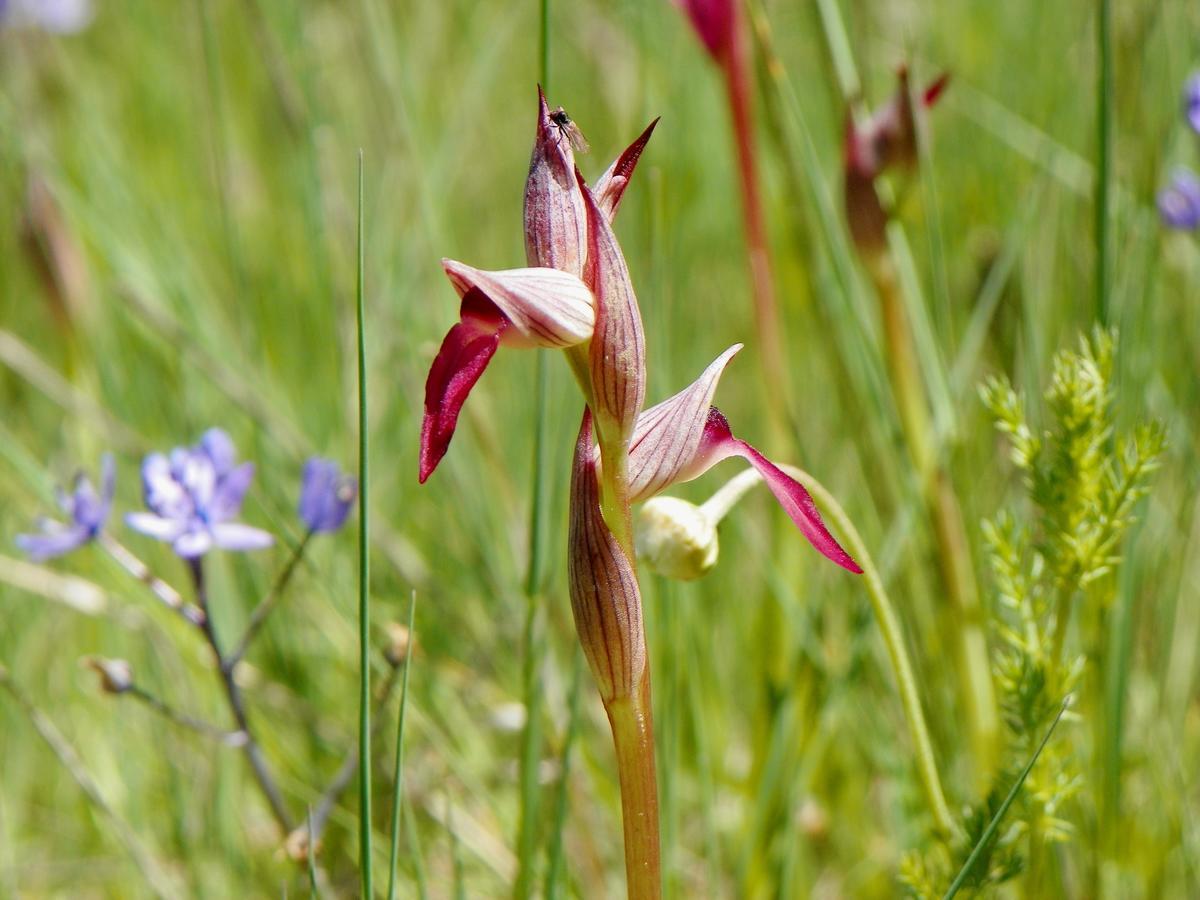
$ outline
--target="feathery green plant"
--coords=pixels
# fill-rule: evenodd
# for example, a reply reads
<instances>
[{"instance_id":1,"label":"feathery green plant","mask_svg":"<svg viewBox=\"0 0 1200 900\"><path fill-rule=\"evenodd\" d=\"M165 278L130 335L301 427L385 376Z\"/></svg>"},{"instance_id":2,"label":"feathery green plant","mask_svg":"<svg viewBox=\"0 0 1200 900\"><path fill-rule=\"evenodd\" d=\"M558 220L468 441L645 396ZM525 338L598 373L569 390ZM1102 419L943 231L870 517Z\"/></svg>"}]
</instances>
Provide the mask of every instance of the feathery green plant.
<instances>
[{"instance_id":1,"label":"feathery green plant","mask_svg":"<svg viewBox=\"0 0 1200 900\"><path fill-rule=\"evenodd\" d=\"M1116 333L1097 329L1090 339L1081 339L1078 350L1060 352L1053 361L1051 380L1044 399L1049 422L1039 429L1027 402L1004 377L989 377L980 388L981 399L1011 446L1010 457L1023 482L1027 502L1017 510L1005 510L983 525L996 594L993 662L1007 742L1005 768L984 801L964 814L961 840L907 856L900 878L914 897L942 896L951 874L961 869L1003 801L1005 786L1014 783L1019 766L1033 757L1062 709L1063 698L1075 692L1089 673L1089 657L1103 644L1102 633L1115 593L1114 573L1120 562L1120 542L1135 519L1135 505L1146 494L1164 444L1163 431L1156 423L1139 424L1128 430L1117 429L1112 382ZM1013 820L986 841L961 885L978 891L1008 880L1024 871L1034 894L1045 888L1040 860L1043 845L1068 841L1075 831L1062 808L1088 787L1074 743L1048 742L1023 780ZM1068 651L1067 638L1073 614L1079 623L1082 652Z\"/></svg>"}]
</instances>

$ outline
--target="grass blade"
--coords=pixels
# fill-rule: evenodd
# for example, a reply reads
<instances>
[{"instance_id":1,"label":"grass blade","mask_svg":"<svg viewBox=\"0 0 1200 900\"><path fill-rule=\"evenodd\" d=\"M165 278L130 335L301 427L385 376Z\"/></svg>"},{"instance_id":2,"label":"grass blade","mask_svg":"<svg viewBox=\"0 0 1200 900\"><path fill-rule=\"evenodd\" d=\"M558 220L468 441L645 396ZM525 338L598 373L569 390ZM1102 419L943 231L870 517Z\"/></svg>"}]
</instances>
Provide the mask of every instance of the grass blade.
<instances>
[{"instance_id":1,"label":"grass blade","mask_svg":"<svg viewBox=\"0 0 1200 900\"><path fill-rule=\"evenodd\" d=\"M359 641L360 663L359 718L359 823L361 896L369 900L373 895L371 871L371 845L372 831L371 798L369 614L369 486L367 381L365 353L365 333L363 287L364 279L363 153L360 149L358 156L358 202L356 268L357 348L358 362L359 424L359 507L360 523L358 547L359 585Z\"/></svg>"},{"instance_id":2,"label":"grass blade","mask_svg":"<svg viewBox=\"0 0 1200 900\"><path fill-rule=\"evenodd\" d=\"M402 693L397 726L396 751L393 784L391 832L391 844L389 862L388 900L394 900L395 896L396 876L399 848L400 817L402 797L403 775L403 751L406 716L409 693L409 677L414 645L414 632L416 592L412 591L408 621L409 649L405 656L401 687Z\"/></svg>"},{"instance_id":3,"label":"grass blade","mask_svg":"<svg viewBox=\"0 0 1200 900\"><path fill-rule=\"evenodd\" d=\"M582 656L577 652L574 657L570 694L569 719L562 750L560 789L557 797L554 815L554 824L544 885L544 896L550 900L562 895L560 881L563 877L564 859L563 837L568 809L571 753L579 729L580 699L582 692Z\"/></svg>"},{"instance_id":4,"label":"grass blade","mask_svg":"<svg viewBox=\"0 0 1200 900\"><path fill-rule=\"evenodd\" d=\"M316 843L312 836L313 832L312 809L310 805L307 814L307 832L308 836L307 859L307 871L311 898L319 898L320 894L318 886L315 862L316 848Z\"/></svg>"},{"instance_id":5,"label":"grass blade","mask_svg":"<svg viewBox=\"0 0 1200 900\"><path fill-rule=\"evenodd\" d=\"M1111 0L1098 0L1096 11L1097 46L1099 65L1097 87L1097 166L1095 177L1095 205L1094 218L1096 317L1101 324L1109 323L1110 279L1109 250L1109 200L1111 176L1113 101L1112 20Z\"/></svg>"},{"instance_id":6,"label":"grass blade","mask_svg":"<svg viewBox=\"0 0 1200 900\"><path fill-rule=\"evenodd\" d=\"M1068 695L1039 745L998 809L945 894L942 900L951 900L963 886L972 869L984 850L995 834L1008 809L1015 800L1021 788L1071 702L1071 696Z\"/></svg>"},{"instance_id":7,"label":"grass blade","mask_svg":"<svg viewBox=\"0 0 1200 900\"><path fill-rule=\"evenodd\" d=\"M538 769L542 738L540 725L542 640L538 622L543 563L545 483L548 466L546 451L548 436L547 410L549 385L547 358L549 351L538 348L535 374L536 392L532 460L528 566L524 588L526 611L523 632L523 685L522 698L525 709L525 726L523 731L519 767L520 812L517 838L518 868L512 896L518 900L529 897L536 877L537 839L540 819ZM539 60L540 82L544 91L550 89L550 0L539 0Z\"/></svg>"}]
</instances>

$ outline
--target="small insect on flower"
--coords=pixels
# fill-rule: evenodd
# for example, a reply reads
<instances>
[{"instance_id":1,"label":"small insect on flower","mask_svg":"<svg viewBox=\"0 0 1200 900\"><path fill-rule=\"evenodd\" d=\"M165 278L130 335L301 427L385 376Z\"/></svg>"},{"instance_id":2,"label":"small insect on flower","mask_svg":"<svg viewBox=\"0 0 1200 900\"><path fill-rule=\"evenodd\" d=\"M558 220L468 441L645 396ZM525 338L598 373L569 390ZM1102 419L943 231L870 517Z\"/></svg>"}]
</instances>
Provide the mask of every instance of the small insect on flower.
<instances>
[{"instance_id":1,"label":"small insect on flower","mask_svg":"<svg viewBox=\"0 0 1200 900\"><path fill-rule=\"evenodd\" d=\"M590 146L578 126L568 115L563 107L559 106L551 112L549 118L559 133L559 139L566 138L572 149L579 153L586 153L590 150Z\"/></svg>"}]
</instances>

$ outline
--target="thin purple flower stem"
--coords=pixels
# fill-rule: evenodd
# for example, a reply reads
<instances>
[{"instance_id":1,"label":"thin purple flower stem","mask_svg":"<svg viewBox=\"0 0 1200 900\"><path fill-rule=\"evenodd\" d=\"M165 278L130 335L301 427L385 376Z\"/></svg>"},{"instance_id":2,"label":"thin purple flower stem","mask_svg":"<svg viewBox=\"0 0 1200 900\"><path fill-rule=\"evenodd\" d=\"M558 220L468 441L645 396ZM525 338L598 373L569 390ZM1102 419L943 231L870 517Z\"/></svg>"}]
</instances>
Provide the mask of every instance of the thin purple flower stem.
<instances>
[{"instance_id":1,"label":"thin purple flower stem","mask_svg":"<svg viewBox=\"0 0 1200 900\"><path fill-rule=\"evenodd\" d=\"M245 734L245 743L243 748L255 778L267 801L276 820L286 835L293 831L293 824L284 804L281 794L270 772L262 752L250 729L246 713L243 695L233 676L232 668L226 665L209 613L207 595L201 558L193 558L188 561L196 592L197 600L204 613L203 620L198 626L214 654L224 691L238 730Z\"/></svg>"},{"instance_id":2,"label":"thin purple flower stem","mask_svg":"<svg viewBox=\"0 0 1200 900\"><path fill-rule=\"evenodd\" d=\"M157 713L180 726L215 739L229 747L242 747L245 743L248 735L243 731L230 731L177 710L160 698L134 683L124 693L138 700Z\"/></svg>"},{"instance_id":3,"label":"thin purple flower stem","mask_svg":"<svg viewBox=\"0 0 1200 900\"><path fill-rule=\"evenodd\" d=\"M296 546L290 558L262 600L252 613L242 637L233 650L225 656L223 664L231 673L243 658L268 617L281 599L314 533L310 528Z\"/></svg>"},{"instance_id":4,"label":"thin purple flower stem","mask_svg":"<svg viewBox=\"0 0 1200 900\"><path fill-rule=\"evenodd\" d=\"M107 532L101 531L97 537L97 543L120 565L135 578L144 584L169 608L178 613L195 626L202 627L205 619L205 612L198 607L185 601L175 589L152 573L147 565Z\"/></svg>"}]
</instances>

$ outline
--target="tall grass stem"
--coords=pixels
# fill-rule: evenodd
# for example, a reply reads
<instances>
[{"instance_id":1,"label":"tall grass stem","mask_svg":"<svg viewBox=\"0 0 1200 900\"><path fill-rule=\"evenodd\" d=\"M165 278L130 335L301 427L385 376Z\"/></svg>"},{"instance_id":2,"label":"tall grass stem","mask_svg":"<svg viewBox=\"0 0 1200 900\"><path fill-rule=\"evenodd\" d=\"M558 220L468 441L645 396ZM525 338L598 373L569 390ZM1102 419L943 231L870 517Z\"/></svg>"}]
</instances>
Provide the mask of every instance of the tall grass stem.
<instances>
[{"instance_id":1,"label":"tall grass stem","mask_svg":"<svg viewBox=\"0 0 1200 900\"><path fill-rule=\"evenodd\" d=\"M404 739L409 697L409 679L415 643L415 617L416 591L412 592L408 620L408 650L404 658L401 688L401 701L398 715L393 782L388 885L387 896L388 900L394 900L396 887L400 837L400 821L403 792Z\"/></svg>"},{"instance_id":2,"label":"tall grass stem","mask_svg":"<svg viewBox=\"0 0 1200 900\"><path fill-rule=\"evenodd\" d=\"M1040 743L985 829L967 859L944 895L942 900L952 900L968 879L974 866L995 835L1004 816L1018 795L1020 790L1069 706L1072 698L1068 695Z\"/></svg>"},{"instance_id":3,"label":"tall grass stem","mask_svg":"<svg viewBox=\"0 0 1200 900\"><path fill-rule=\"evenodd\" d=\"M1110 315L1109 200L1112 171L1113 119L1112 0L1096 0L1096 32L1098 63L1097 82L1097 162L1095 177L1095 205L1094 218L1095 287L1096 319L1107 326Z\"/></svg>"},{"instance_id":4,"label":"tall grass stem","mask_svg":"<svg viewBox=\"0 0 1200 900\"><path fill-rule=\"evenodd\" d=\"M359 431L358 440L359 496L358 585L359 655L360 659L358 760L359 776L359 855L361 896L366 900L373 898L372 861L370 681L369 606L369 486L368 413L364 301L364 250L363 153L360 148L358 155L356 268L356 318Z\"/></svg>"},{"instance_id":5,"label":"tall grass stem","mask_svg":"<svg viewBox=\"0 0 1200 900\"><path fill-rule=\"evenodd\" d=\"M544 538L546 479L549 467L547 457L547 413L549 386L547 351L538 348L535 363L535 403L528 541L528 565L524 587L526 605L523 632L523 679L522 692L525 715L519 769L520 811L517 840L518 870L513 889L514 899L521 900L530 896L536 875L538 826L540 822L539 801L538 764L541 751L541 725L540 710L542 702L540 672L543 655L541 632L538 626ZM550 90L549 52L550 0L539 0L539 80L543 90Z\"/></svg>"}]
</instances>

